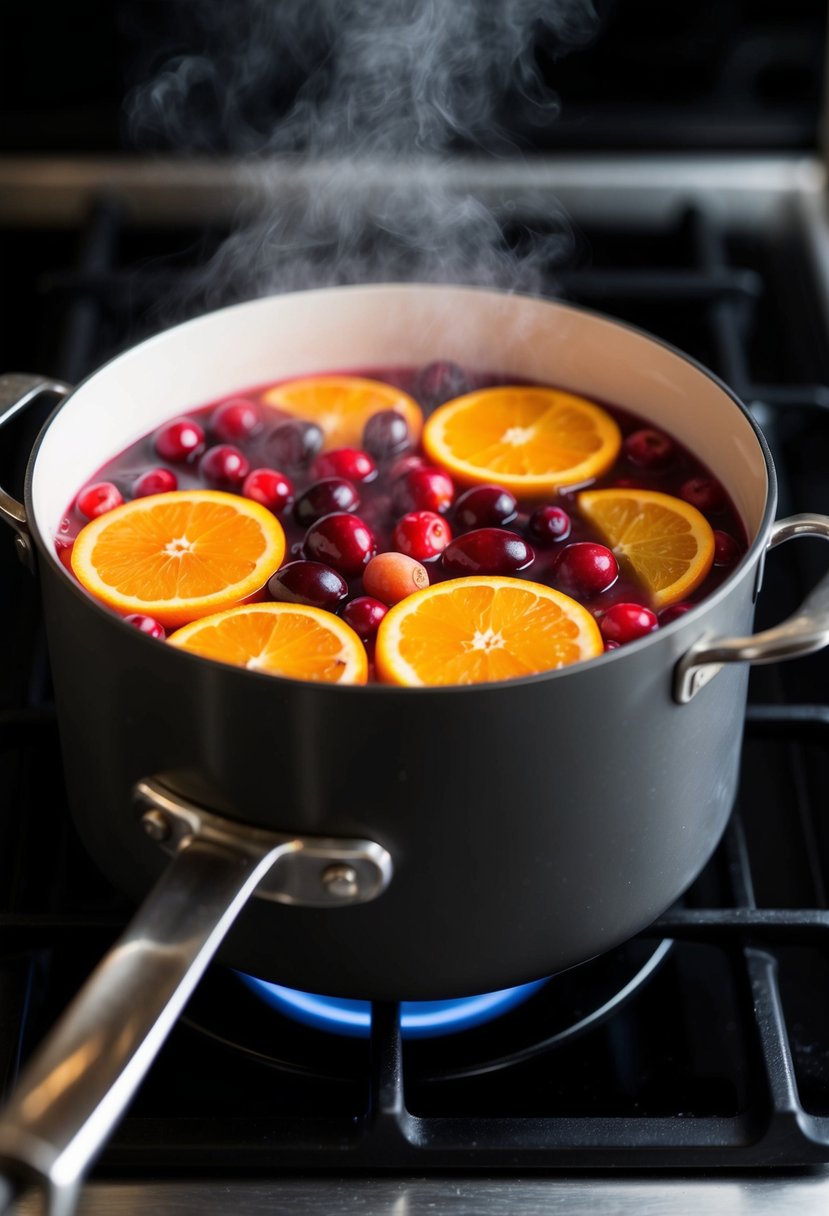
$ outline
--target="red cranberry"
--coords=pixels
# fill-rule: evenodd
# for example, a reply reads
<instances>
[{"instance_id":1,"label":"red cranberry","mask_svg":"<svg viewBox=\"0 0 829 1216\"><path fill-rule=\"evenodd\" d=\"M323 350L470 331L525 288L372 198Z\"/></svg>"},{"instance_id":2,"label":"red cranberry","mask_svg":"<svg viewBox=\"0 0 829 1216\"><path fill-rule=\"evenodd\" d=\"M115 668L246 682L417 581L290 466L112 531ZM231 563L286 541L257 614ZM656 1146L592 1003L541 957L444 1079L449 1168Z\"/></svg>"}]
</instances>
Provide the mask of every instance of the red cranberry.
<instances>
[{"instance_id":1,"label":"red cranberry","mask_svg":"<svg viewBox=\"0 0 829 1216\"><path fill-rule=\"evenodd\" d=\"M445 402L470 391L469 382L463 369L453 362L441 360L430 363L417 373L414 383L414 395L428 412Z\"/></svg>"},{"instance_id":2,"label":"red cranberry","mask_svg":"<svg viewBox=\"0 0 829 1216\"><path fill-rule=\"evenodd\" d=\"M380 623L388 611L388 607L379 600L370 596L361 596L352 600L342 609L341 617L358 635L365 642L371 641L375 636Z\"/></svg>"},{"instance_id":3,"label":"red cranberry","mask_svg":"<svg viewBox=\"0 0 829 1216\"><path fill-rule=\"evenodd\" d=\"M304 468L315 458L322 448L324 440L323 432L317 424L300 419L289 419L279 424L267 438L266 445L269 454L277 467L295 470Z\"/></svg>"},{"instance_id":4,"label":"red cranberry","mask_svg":"<svg viewBox=\"0 0 829 1216\"><path fill-rule=\"evenodd\" d=\"M635 603L623 603L613 604L602 617L600 623L600 630L606 642L615 642L621 645L632 641L644 636L658 628L658 620L656 614L646 607Z\"/></svg>"},{"instance_id":5,"label":"red cranberry","mask_svg":"<svg viewBox=\"0 0 829 1216\"><path fill-rule=\"evenodd\" d=\"M243 495L267 507L274 513L279 513L292 505L294 497L294 490L291 481L277 470L266 468L259 468L251 471L243 482L242 491Z\"/></svg>"},{"instance_id":6,"label":"red cranberry","mask_svg":"<svg viewBox=\"0 0 829 1216\"><path fill-rule=\"evenodd\" d=\"M725 499L723 488L715 479L701 476L692 478L683 483L680 489L680 497L702 512L717 511L723 507Z\"/></svg>"},{"instance_id":7,"label":"red cranberry","mask_svg":"<svg viewBox=\"0 0 829 1216\"><path fill-rule=\"evenodd\" d=\"M202 456L199 467L202 475L209 483L226 488L237 488L243 483L250 470L249 462L243 453L237 448L231 445L218 445L211 448Z\"/></svg>"},{"instance_id":8,"label":"red cranberry","mask_svg":"<svg viewBox=\"0 0 829 1216\"><path fill-rule=\"evenodd\" d=\"M395 549L422 562L435 558L446 548L452 538L451 530L445 519L433 512L427 511L416 511L403 516L397 523L393 531L392 542Z\"/></svg>"},{"instance_id":9,"label":"red cranberry","mask_svg":"<svg viewBox=\"0 0 829 1216\"><path fill-rule=\"evenodd\" d=\"M391 465L387 473L387 479L390 484L400 478L413 469L421 469L427 467L425 459L419 455L413 454L409 454L400 457Z\"/></svg>"},{"instance_id":10,"label":"red cranberry","mask_svg":"<svg viewBox=\"0 0 829 1216\"><path fill-rule=\"evenodd\" d=\"M663 626L677 619L689 611L694 606L690 603L684 602L680 602L663 608L658 615L659 624Z\"/></svg>"},{"instance_id":11,"label":"red cranberry","mask_svg":"<svg viewBox=\"0 0 829 1216\"><path fill-rule=\"evenodd\" d=\"M424 566L413 558L398 552L383 552L372 558L363 574L363 583L367 592L388 605L392 605L399 602L415 592L428 587L430 582L428 573Z\"/></svg>"},{"instance_id":12,"label":"red cranberry","mask_svg":"<svg viewBox=\"0 0 829 1216\"><path fill-rule=\"evenodd\" d=\"M624 440L624 449L631 462L643 468L654 469L664 468L673 458L676 450L673 441L665 434L652 428L643 428L632 433Z\"/></svg>"},{"instance_id":13,"label":"red cranberry","mask_svg":"<svg viewBox=\"0 0 829 1216\"><path fill-rule=\"evenodd\" d=\"M154 442L155 450L161 459L173 462L183 462L194 456L203 450L205 442L205 435L201 426L188 417L180 417L164 425L156 434Z\"/></svg>"},{"instance_id":14,"label":"red cranberry","mask_svg":"<svg viewBox=\"0 0 829 1216\"><path fill-rule=\"evenodd\" d=\"M133 497L137 498L176 490L178 486L178 480L174 472L162 467L148 470L137 478L133 486Z\"/></svg>"},{"instance_id":15,"label":"red cranberry","mask_svg":"<svg viewBox=\"0 0 829 1216\"><path fill-rule=\"evenodd\" d=\"M224 442L235 443L248 439L262 427L262 417L258 406L245 398L235 398L221 404L211 416L210 426L215 437Z\"/></svg>"},{"instance_id":16,"label":"red cranberry","mask_svg":"<svg viewBox=\"0 0 829 1216\"><path fill-rule=\"evenodd\" d=\"M294 518L300 524L306 527L317 520L333 512L355 511L359 505L360 499L356 489L352 483L339 477L329 477L313 483L297 499L293 509Z\"/></svg>"},{"instance_id":17,"label":"red cranberry","mask_svg":"<svg viewBox=\"0 0 829 1216\"><path fill-rule=\"evenodd\" d=\"M527 525L530 536L544 544L556 543L565 540L571 532L571 519L567 512L560 507L552 505L538 507L531 515Z\"/></svg>"},{"instance_id":18,"label":"red cranberry","mask_svg":"<svg viewBox=\"0 0 829 1216\"><path fill-rule=\"evenodd\" d=\"M714 565L720 567L728 567L736 565L742 555L742 547L733 536L720 530L714 530Z\"/></svg>"},{"instance_id":19,"label":"red cranberry","mask_svg":"<svg viewBox=\"0 0 829 1216\"><path fill-rule=\"evenodd\" d=\"M620 644L618 642L610 640L604 640L604 651L609 652L620 648Z\"/></svg>"},{"instance_id":20,"label":"red cranberry","mask_svg":"<svg viewBox=\"0 0 829 1216\"><path fill-rule=\"evenodd\" d=\"M375 554L377 545L374 535L362 519L355 515L342 512L334 512L315 522L306 533L302 547L307 557L329 564L346 577L353 577L359 574Z\"/></svg>"},{"instance_id":21,"label":"red cranberry","mask_svg":"<svg viewBox=\"0 0 829 1216\"><path fill-rule=\"evenodd\" d=\"M77 508L82 515L91 520L109 511L123 503L123 498L119 490L113 483L105 481L86 487L78 496L76 502Z\"/></svg>"},{"instance_id":22,"label":"red cranberry","mask_svg":"<svg viewBox=\"0 0 829 1216\"><path fill-rule=\"evenodd\" d=\"M450 508L454 494L454 485L449 475L437 468L426 467L411 470L395 482L392 494L393 506L396 512L401 514L416 510L426 510L445 514Z\"/></svg>"},{"instance_id":23,"label":"red cranberry","mask_svg":"<svg viewBox=\"0 0 829 1216\"><path fill-rule=\"evenodd\" d=\"M455 504L453 515L456 524L462 528L503 527L516 518L517 503L513 495L498 485L479 485L467 490L459 496Z\"/></svg>"},{"instance_id":24,"label":"red cranberry","mask_svg":"<svg viewBox=\"0 0 829 1216\"><path fill-rule=\"evenodd\" d=\"M338 572L326 565L315 561L299 560L287 564L277 571L268 581L268 592L274 600L308 605L334 612L348 596L348 587L346 581Z\"/></svg>"},{"instance_id":25,"label":"red cranberry","mask_svg":"<svg viewBox=\"0 0 829 1216\"><path fill-rule=\"evenodd\" d=\"M615 581L619 574L618 564L613 553L605 546L592 542L578 542L568 545L562 550L554 569L555 578L575 595L590 598L599 594L608 589Z\"/></svg>"},{"instance_id":26,"label":"red cranberry","mask_svg":"<svg viewBox=\"0 0 829 1216\"><path fill-rule=\"evenodd\" d=\"M384 410L376 413L369 418L365 425L362 438L362 447L377 460L386 460L405 451L412 444L408 424L405 418L395 410Z\"/></svg>"},{"instance_id":27,"label":"red cranberry","mask_svg":"<svg viewBox=\"0 0 829 1216\"><path fill-rule=\"evenodd\" d=\"M150 616L138 613L127 615L124 619L140 631L158 640L164 640L166 637L166 632L163 626L156 620Z\"/></svg>"},{"instance_id":28,"label":"red cranberry","mask_svg":"<svg viewBox=\"0 0 829 1216\"><path fill-rule=\"evenodd\" d=\"M454 575L510 575L525 568L531 564L535 556L533 549L518 535L505 529L493 528L482 528L467 533L452 541L443 553L442 563L447 572Z\"/></svg>"},{"instance_id":29,"label":"red cranberry","mask_svg":"<svg viewBox=\"0 0 829 1216\"><path fill-rule=\"evenodd\" d=\"M361 482L371 480L376 474L376 464L369 454L359 449L349 448L340 448L319 454L314 462L313 471L315 478L340 477L353 482Z\"/></svg>"}]
</instances>

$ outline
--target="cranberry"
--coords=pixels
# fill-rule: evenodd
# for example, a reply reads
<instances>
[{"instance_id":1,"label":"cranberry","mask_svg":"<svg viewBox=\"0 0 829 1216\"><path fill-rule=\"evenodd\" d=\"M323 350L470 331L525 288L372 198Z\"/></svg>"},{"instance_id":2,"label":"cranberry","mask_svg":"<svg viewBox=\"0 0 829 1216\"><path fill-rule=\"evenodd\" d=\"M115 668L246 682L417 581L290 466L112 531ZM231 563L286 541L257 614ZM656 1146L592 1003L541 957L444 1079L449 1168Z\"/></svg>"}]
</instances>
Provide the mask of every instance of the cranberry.
<instances>
[{"instance_id":1,"label":"cranberry","mask_svg":"<svg viewBox=\"0 0 829 1216\"><path fill-rule=\"evenodd\" d=\"M649 469L657 469L665 467L673 458L676 450L673 441L665 434L652 428L643 428L632 433L624 441L624 449L631 462L638 466Z\"/></svg>"},{"instance_id":2,"label":"cranberry","mask_svg":"<svg viewBox=\"0 0 829 1216\"><path fill-rule=\"evenodd\" d=\"M376 552L376 541L374 535L362 519L355 515L342 512L334 512L315 522L306 533L303 544L304 553L309 558L326 562L346 577L359 575Z\"/></svg>"},{"instance_id":3,"label":"cranberry","mask_svg":"<svg viewBox=\"0 0 829 1216\"><path fill-rule=\"evenodd\" d=\"M123 503L123 498L119 490L113 483L104 481L87 487L77 496L76 505L80 513L90 520L96 518Z\"/></svg>"},{"instance_id":4,"label":"cranberry","mask_svg":"<svg viewBox=\"0 0 829 1216\"><path fill-rule=\"evenodd\" d=\"M201 426L188 417L180 417L164 425L156 434L154 444L156 452L161 459L173 462L183 462L201 452L205 443L205 435Z\"/></svg>"},{"instance_id":5,"label":"cranberry","mask_svg":"<svg viewBox=\"0 0 829 1216\"><path fill-rule=\"evenodd\" d=\"M128 614L124 619L140 631L155 639L162 640L166 639L166 632L163 626L156 620L150 616L140 613Z\"/></svg>"},{"instance_id":6,"label":"cranberry","mask_svg":"<svg viewBox=\"0 0 829 1216\"><path fill-rule=\"evenodd\" d=\"M632 641L644 636L658 628L658 620L656 614L646 607L635 603L623 603L613 604L602 617L600 623L600 630L606 642L614 642L621 645Z\"/></svg>"},{"instance_id":7,"label":"cranberry","mask_svg":"<svg viewBox=\"0 0 829 1216\"><path fill-rule=\"evenodd\" d=\"M387 605L375 598L368 596L361 596L352 600L342 609L341 617L358 635L365 642L371 641L375 636L380 623L388 610Z\"/></svg>"},{"instance_id":8,"label":"cranberry","mask_svg":"<svg viewBox=\"0 0 829 1216\"><path fill-rule=\"evenodd\" d=\"M421 469L427 467L425 459L419 455L413 454L409 454L399 457L390 467L387 474L388 483L392 483L414 469Z\"/></svg>"},{"instance_id":9,"label":"cranberry","mask_svg":"<svg viewBox=\"0 0 829 1216\"><path fill-rule=\"evenodd\" d=\"M178 486L178 479L172 471L162 467L149 469L137 478L133 486L133 497L137 498L176 490Z\"/></svg>"},{"instance_id":10,"label":"cranberry","mask_svg":"<svg viewBox=\"0 0 829 1216\"><path fill-rule=\"evenodd\" d=\"M363 584L369 595L376 598L389 605L396 603L417 591L429 586L429 576L424 566L409 556L395 552L384 552L375 556L367 565L363 575Z\"/></svg>"},{"instance_id":11,"label":"cranberry","mask_svg":"<svg viewBox=\"0 0 829 1216\"><path fill-rule=\"evenodd\" d=\"M680 497L702 512L716 511L724 507L725 497L723 488L715 479L702 476L690 478L680 487Z\"/></svg>"},{"instance_id":12,"label":"cranberry","mask_svg":"<svg viewBox=\"0 0 829 1216\"><path fill-rule=\"evenodd\" d=\"M454 521L462 528L503 527L515 518L517 510L517 503L513 495L498 485L478 485L461 494L454 506Z\"/></svg>"},{"instance_id":13,"label":"cranberry","mask_svg":"<svg viewBox=\"0 0 829 1216\"><path fill-rule=\"evenodd\" d=\"M694 606L690 603L684 602L680 602L675 604L667 606L658 615L659 624L664 626L677 619L689 611Z\"/></svg>"},{"instance_id":14,"label":"cranberry","mask_svg":"<svg viewBox=\"0 0 829 1216\"><path fill-rule=\"evenodd\" d=\"M437 468L427 467L411 470L396 481L393 490L393 504L395 511L401 514L416 510L426 510L441 513L449 511L454 495L454 485L449 475Z\"/></svg>"},{"instance_id":15,"label":"cranberry","mask_svg":"<svg viewBox=\"0 0 829 1216\"><path fill-rule=\"evenodd\" d=\"M278 467L293 470L305 468L322 449L324 438L323 432L317 424L300 419L289 419L279 424L269 435L266 442L268 453Z\"/></svg>"},{"instance_id":16,"label":"cranberry","mask_svg":"<svg viewBox=\"0 0 829 1216\"><path fill-rule=\"evenodd\" d=\"M535 556L533 549L518 535L505 529L493 528L481 528L467 533L451 542L443 552L442 563L447 572L456 575L510 575L525 568L531 564Z\"/></svg>"},{"instance_id":17,"label":"cranberry","mask_svg":"<svg viewBox=\"0 0 829 1216\"><path fill-rule=\"evenodd\" d=\"M320 454L314 462L313 469L314 478L341 477L353 482L361 482L373 479L376 474L376 464L369 454L359 449L349 448L339 448Z\"/></svg>"},{"instance_id":18,"label":"cranberry","mask_svg":"<svg viewBox=\"0 0 829 1216\"><path fill-rule=\"evenodd\" d=\"M527 527L530 535L539 542L547 544L563 541L568 537L571 531L571 519L567 512L560 507L552 505L538 507L531 515Z\"/></svg>"},{"instance_id":19,"label":"cranberry","mask_svg":"<svg viewBox=\"0 0 829 1216\"><path fill-rule=\"evenodd\" d=\"M369 418L365 425L362 438L362 447L377 460L386 460L405 451L412 444L408 425L405 418L395 410L384 410L376 413Z\"/></svg>"},{"instance_id":20,"label":"cranberry","mask_svg":"<svg viewBox=\"0 0 829 1216\"><path fill-rule=\"evenodd\" d=\"M259 468L251 471L244 480L242 487L243 495L267 507L274 513L280 512L291 506L294 498L294 490L291 481L280 472L269 468Z\"/></svg>"},{"instance_id":21,"label":"cranberry","mask_svg":"<svg viewBox=\"0 0 829 1216\"><path fill-rule=\"evenodd\" d=\"M614 583L619 573L618 564L613 553L605 546L592 542L578 542L568 545L562 550L554 569L555 578L576 595L588 598L597 595L606 590Z\"/></svg>"},{"instance_id":22,"label":"cranberry","mask_svg":"<svg viewBox=\"0 0 829 1216\"><path fill-rule=\"evenodd\" d=\"M352 483L339 477L329 477L315 482L304 491L297 499L293 509L294 518L301 525L307 526L326 515L339 511L344 512L355 511L359 505L360 500L356 489Z\"/></svg>"},{"instance_id":23,"label":"cranberry","mask_svg":"<svg viewBox=\"0 0 829 1216\"><path fill-rule=\"evenodd\" d=\"M428 364L417 373L414 384L414 394L426 410L429 411L454 398L470 391L469 382L463 369L453 362L441 360Z\"/></svg>"},{"instance_id":24,"label":"cranberry","mask_svg":"<svg viewBox=\"0 0 829 1216\"><path fill-rule=\"evenodd\" d=\"M243 453L237 448L231 445L218 445L208 449L202 457L199 466L201 474L208 482L221 487L234 489L242 485L250 470L249 462Z\"/></svg>"},{"instance_id":25,"label":"cranberry","mask_svg":"<svg viewBox=\"0 0 829 1216\"><path fill-rule=\"evenodd\" d=\"M742 547L733 536L720 530L714 530L714 565L720 567L728 567L736 565L742 555Z\"/></svg>"},{"instance_id":26,"label":"cranberry","mask_svg":"<svg viewBox=\"0 0 829 1216\"><path fill-rule=\"evenodd\" d=\"M620 648L620 643L610 640L604 640L604 651L609 652Z\"/></svg>"},{"instance_id":27,"label":"cranberry","mask_svg":"<svg viewBox=\"0 0 829 1216\"><path fill-rule=\"evenodd\" d=\"M433 512L427 511L416 511L403 516L396 524L393 532L392 541L395 549L422 562L437 557L446 547L452 539L451 529L445 519Z\"/></svg>"},{"instance_id":28,"label":"cranberry","mask_svg":"<svg viewBox=\"0 0 829 1216\"><path fill-rule=\"evenodd\" d=\"M308 605L334 612L348 596L348 587L346 581L338 572L326 565L315 561L299 560L287 564L277 571L268 581L268 592L274 600Z\"/></svg>"},{"instance_id":29,"label":"cranberry","mask_svg":"<svg viewBox=\"0 0 829 1216\"><path fill-rule=\"evenodd\" d=\"M258 406L245 398L235 398L221 404L212 414L210 424L213 434L223 442L236 443L248 439L262 427L262 416Z\"/></svg>"}]
</instances>

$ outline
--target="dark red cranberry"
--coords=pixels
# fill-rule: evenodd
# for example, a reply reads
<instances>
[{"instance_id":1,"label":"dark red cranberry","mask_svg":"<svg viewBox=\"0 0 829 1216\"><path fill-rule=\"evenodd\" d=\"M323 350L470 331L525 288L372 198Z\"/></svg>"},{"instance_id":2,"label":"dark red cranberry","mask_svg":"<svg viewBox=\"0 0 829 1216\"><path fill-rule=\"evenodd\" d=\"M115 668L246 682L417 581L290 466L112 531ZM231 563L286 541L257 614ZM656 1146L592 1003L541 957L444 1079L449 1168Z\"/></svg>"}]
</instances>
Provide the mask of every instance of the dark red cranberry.
<instances>
[{"instance_id":1,"label":"dark red cranberry","mask_svg":"<svg viewBox=\"0 0 829 1216\"><path fill-rule=\"evenodd\" d=\"M276 514L291 506L294 498L294 489L290 480L277 470L266 468L259 468L251 471L243 482L242 491L244 496L260 503Z\"/></svg>"},{"instance_id":2,"label":"dark red cranberry","mask_svg":"<svg viewBox=\"0 0 829 1216\"><path fill-rule=\"evenodd\" d=\"M534 550L518 535L508 530L496 528L481 528L467 533L453 540L443 553L442 562L444 569L452 575L510 575L529 566L535 558Z\"/></svg>"},{"instance_id":3,"label":"dark red cranberry","mask_svg":"<svg viewBox=\"0 0 829 1216\"><path fill-rule=\"evenodd\" d=\"M77 510L90 521L122 504L124 500L119 490L113 483L105 481L86 487L78 496L76 502Z\"/></svg>"},{"instance_id":4,"label":"dark red cranberry","mask_svg":"<svg viewBox=\"0 0 829 1216\"><path fill-rule=\"evenodd\" d=\"M562 550L554 568L554 578L567 590L578 597L592 598L606 590L616 581L619 571L616 559L612 551L602 545L592 542L577 542L568 545Z\"/></svg>"},{"instance_id":5,"label":"dark red cranberry","mask_svg":"<svg viewBox=\"0 0 829 1216\"><path fill-rule=\"evenodd\" d=\"M355 511L359 505L360 499L356 489L352 483L340 477L329 477L313 483L296 500L293 510L294 517L298 523L306 527L326 515L336 512Z\"/></svg>"},{"instance_id":6,"label":"dark red cranberry","mask_svg":"<svg viewBox=\"0 0 829 1216\"><path fill-rule=\"evenodd\" d=\"M410 454L399 457L395 460L388 470L386 475L389 485L413 469L421 469L427 467L425 459L421 456L414 454Z\"/></svg>"},{"instance_id":7,"label":"dark red cranberry","mask_svg":"<svg viewBox=\"0 0 829 1216\"><path fill-rule=\"evenodd\" d=\"M334 612L348 596L348 587L344 578L331 567L316 561L298 560L287 564L277 571L268 581L268 592L274 600L307 605Z\"/></svg>"},{"instance_id":8,"label":"dark red cranberry","mask_svg":"<svg viewBox=\"0 0 829 1216\"><path fill-rule=\"evenodd\" d=\"M459 528L503 527L516 518L517 503L513 495L498 485L479 485L467 490L458 497L453 510L454 521Z\"/></svg>"},{"instance_id":9,"label":"dark red cranberry","mask_svg":"<svg viewBox=\"0 0 829 1216\"><path fill-rule=\"evenodd\" d=\"M615 642L621 645L632 641L644 636L658 628L658 620L656 614L643 605L623 602L615 604L606 611L600 621L600 630L606 642Z\"/></svg>"},{"instance_id":10,"label":"dark red cranberry","mask_svg":"<svg viewBox=\"0 0 829 1216\"><path fill-rule=\"evenodd\" d=\"M140 631L155 639L162 640L166 639L166 632L163 626L155 619L145 614L136 613L127 615L124 619Z\"/></svg>"},{"instance_id":11,"label":"dark red cranberry","mask_svg":"<svg viewBox=\"0 0 829 1216\"><path fill-rule=\"evenodd\" d=\"M266 445L269 456L277 467L293 471L307 467L322 449L324 438L323 432L317 424L300 419L289 419L279 424L267 438Z\"/></svg>"},{"instance_id":12,"label":"dark red cranberry","mask_svg":"<svg viewBox=\"0 0 829 1216\"><path fill-rule=\"evenodd\" d=\"M565 540L571 532L571 519L567 512L560 507L552 505L538 507L530 516L527 527L530 534L534 539L544 544L550 544Z\"/></svg>"},{"instance_id":13,"label":"dark red cranberry","mask_svg":"<svg viewBox=\"0 0 829 1216\"><path fill-rule=\"evenodd\" d=\"M370 596L360 596L350 601L341 611L341 617L358 635L365 642L371 641L375 636L380 623L388 611L388 607L379 600Z\"/></svg>"},{"instance_id":14,"label":"dark red cranberry","mask_svg":"<svg viewBox=\"0 0 829 1216\"><path fill-rule=\"evenodd\" d=\"M398 515L417 510L426 510L445 514L450 508L454 495L454 485L449 475L437 468L426 467L410 470L395 482L392 493L393 506Z\"/></svg>"},{"instance_id":15,"label":"dark red cranberry","mask_svg":"<svg viewBox=\"0 0 829 1216\"><path fill-rule=\"evenodd\" d=\"M610 640L604 640L604 651L609 652L620 648L620 643Z\"/></svg>"},{"instance_id":16,"label":"dark red cranberry","mask_svg":"<svg viewBox=\"0 0 829 1216\"><path fill-rule=\"evenodd\" d=\"M137 498L176 490L178 486L178 480L174 472L162 467L148 470L137 478L133 486L133 496Z\"/></svg>"},{"instance_id":17,"label":"dark red cranberry","mask_svg":"<svg viewBox=\"0 0 829 1216\"><path fill-rule=\"evenodd\" d=\"M736 565L740 559L743 551L742 547L736 539L724 531L714 530L714 565L720 567L730 567Z\"/></svg>"},{"instance_id":18,"label":"dark red cranberry","mask_svg":"<svg viewBox=\"0 0 829 1216\"><path fill-rule=\"evenodd\" d=\"M446 520L438 514L428 511L415 511L405 515L398 521L393 530L392 541L394 549L421 562L427 561L436 557L445 549L452 539L452 532Z\"/></svg>"},{"instance_id":19,"label":"dark red cranberry","mask_svg":"<svg viewBox=\"0 0 829 1216\"><path fill-rule=\"evenodd\" d=\"M418 371L414 383L414 395L427 412L452 399L470 391L470 385L464 370L453 362L442 360L430 363Z\"/></svg>"},{"instance_id":20,"label":"dark red cranberry","mask_svg":"<svg viewBox=\"0 0 829 1216\"><path fill-rule=\"evenodd\" d=\"M387 460L405 451L412 444L408 424L405 418L395 410L384 410L376 413L369 418L365 425L362 438L362 447L377 460Z\"/></svg>"},{"instance_id":21,"label":"dark red cranberry","mask_svg":"<svg viewBox=\"0 0 829 1216\"><path fill-rule=\"evenodd\" d=\"M154 442L155 450L161 459L173 462L184 462L203 450L205 443L205 435L201 426L188 417L180 417L165 424L156 434Z\"/></svg>"},{"instance_id":22,"label":"dark red cranberry","mask_svg":"<svg viewBox=\"0 0 829 1216\"><path fill-rule=\"evenodd\" d=\"M223 442L238 443L252 437L262 427L262 417L259 406L245 398L235 398L221 404L212 414L210 425L214 436Z\"/></svg>"},{"instance_id":23,"label":"dark red cranberry","mask_svg":"<svg viewBox=\"0 0 829 1216\"><path fill-rule=\"evenodd\" d=\"M352 514L341 512L334 512L313 523L306 533L302 546L307 557L329 564L346 577L353 577L359 574L375 554L377 547L374 535L362 519Z\"/></svg>"},{"instance_id":24,"label":"dark red cranberry","mask_svg":"<svg viewBox=\"0 0 829 1216\"><path fill-rule=\"evenodd\" d=\"M237 447L222 444L214 446L207 450L200 460L199 469L206 481L218 487L235 489L241 486L250 471L249 461Z\"/></svg>"},{"instance_id":25,"label":"dark red cranberry","mask_svg":"<svg viewBox=\"0 0 829 1216\"><path fill-rule=\"evenodd\" d=\"M353 482L362 482L370 480L376 475L376 464L369 454L359 449L349 448L340 448L319 454L312 465L314 478L341 477Z\"/></svg>"},{"instance_id":26,"label":"dark red cranberry","mask_svg":"<svg viewBox=\"0 0 829 1216\"><path fill-rule=\"evenodd\" d=\"M659 624L663 626L666 625L682 616L693 608L692 603L680 602L663 608L658 615Z\"/></svg>"},{"instance_id":27,"label":"dark red cranberry","mask_svg":"<svg viewBox=\"0 0 829 1216\"><path fill-rule=\"evenodd\" d=\"M631 462L638 466L649 469L657 469L665 467L674 457L676 450L673 441L662 432L652 428L643 428L630 434L624 441L624 450Z\"/></svg>"},{"instance_id":28,"label":"dark red cranberry","mask_svg":"<svg viewBox=\"0 0 829 1216\"><path fill-rule=\"evenodd\" d=\"M724 489L715 479L702 476L690 478L680 487L680 497L702 512L713 512L723 508L725 501Z\"/></svg>"}]
</instances>

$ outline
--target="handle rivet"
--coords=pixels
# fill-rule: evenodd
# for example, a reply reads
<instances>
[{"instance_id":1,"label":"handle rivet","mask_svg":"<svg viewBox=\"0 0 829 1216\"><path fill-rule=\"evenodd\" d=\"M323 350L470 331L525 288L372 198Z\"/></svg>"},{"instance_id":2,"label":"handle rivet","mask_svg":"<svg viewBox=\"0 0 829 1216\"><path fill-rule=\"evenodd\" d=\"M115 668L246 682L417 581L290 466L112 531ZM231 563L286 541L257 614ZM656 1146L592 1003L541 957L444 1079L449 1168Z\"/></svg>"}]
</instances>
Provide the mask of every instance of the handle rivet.
<instances>
[{"instance_id":1,"label":"handle rivet","mask_svg":"<svg viewBox=\"0 0 829 1216\"><path fill-rule=\"evenodd\" d=\"M149 809L142 817L141 821L146 834L152 840L159 843L167 840L171 833L171 826L167 817L159 809Z\"/></svg>"},{"instance_id":2,"label":"handle rivet","mask_svg":"<svg viewBox=\"0 0 829 1216\"><path fill-rule=\"evenodd\" d=\"M333 863L325 868L321 876L322 885L331 896L343 899L352 898L359 893L359 884L357 872L354 867L344 863Z\"/></svg>"}]
</instances>

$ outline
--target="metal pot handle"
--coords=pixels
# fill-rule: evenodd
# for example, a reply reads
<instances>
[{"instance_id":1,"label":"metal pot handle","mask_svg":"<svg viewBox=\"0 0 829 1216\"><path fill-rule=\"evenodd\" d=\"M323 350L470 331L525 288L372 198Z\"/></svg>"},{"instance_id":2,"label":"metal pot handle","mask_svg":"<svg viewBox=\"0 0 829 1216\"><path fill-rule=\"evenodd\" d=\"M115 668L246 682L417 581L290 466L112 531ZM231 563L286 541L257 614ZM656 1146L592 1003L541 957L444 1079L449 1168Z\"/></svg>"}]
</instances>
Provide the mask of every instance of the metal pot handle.
<instances>
[{"instance_id":1,"label":"metal pot handle","mask_svg":"<svg viewBox=\"0 0 829 1216\"><path fill-rule=\"evenodd\" d=\"M768 663L810 654L829 644L829 574L827 574L806 598L795 614L779 625L748 637L720 638L701 637L676 664L674 679L674 697L680 703L687 703L721 670L724 664L733 662ZM807 536L829 539L829 516L800 514L776 522L771 529L768 549L772 549L793 538Z\"/></svg>"},{"instance_id":2,"label":"metal pot handle","mask_svg":"<svg viewBox=\"0 0 829 1216\"><path fill-rule=\"evenodd\" d=\"M157 781L143 781L135 790L144 830L174 858L134 918L26 1066L5 1110L0 1113L0 1157L13 1179L0 1179L0 1197L22 1178L45 1186L50 1216L68 1216L74 1209L83 1176L127 1106L220 944L252 894L280 902L320 907L347 906L375 899L387 886L393 870L388 852L373 841L281 835L235 823L178 798Z\"/></svg>"},{"instance_id":3,"label":"metal pot handle","mask_svg":"<svg viewBox=\"0 0 829 1216\"><path fill-rule=\"evenodd\" d=\"M19 373L0 374L0 428L43 393L53 393L63 397L69 394L72 387L62 382L42 376ZM0 486L0 518L10 525L16 534L15 544L19 559L31 569L33 565L33 557L26 513L23 505Z\"/></svg>"}]
</instances>

